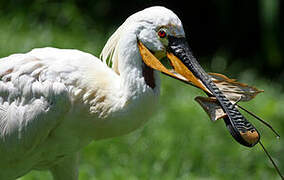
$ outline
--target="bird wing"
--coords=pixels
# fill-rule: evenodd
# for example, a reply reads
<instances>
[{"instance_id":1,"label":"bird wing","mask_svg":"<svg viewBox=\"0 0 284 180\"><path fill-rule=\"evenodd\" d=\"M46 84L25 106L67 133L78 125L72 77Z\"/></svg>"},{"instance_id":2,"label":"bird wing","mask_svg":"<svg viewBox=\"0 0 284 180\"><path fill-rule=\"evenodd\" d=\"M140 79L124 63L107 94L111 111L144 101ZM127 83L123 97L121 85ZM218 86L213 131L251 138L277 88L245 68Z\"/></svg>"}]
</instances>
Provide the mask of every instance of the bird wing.
<instances>
[{"instance_id":1,"label":"bird wing","mask_svg":"<svg viewBox=\"0 0 284 180\"><path fill-rule=\"evenodd\" d=\"M108 68L97 58L87 53L76 50L62 50L54 48L42 48L33 50L25 54L16 54L0 59L0 152L18 153L21 152L25 153L32 150L48 136L50 132L59 125L75 100L77 96L88 101L88 97L83 98L82 92L88 92L90 80L86 74L90 68L97 68L93 70L98 73L98 69L105 73L103 77L107 79L109 75L116 77L115 73L110 70L110 72L106 72ZM94 107L97 103L92 101ZM98 82L93 86L99 86Z\"/></svg>"}]
</instances>

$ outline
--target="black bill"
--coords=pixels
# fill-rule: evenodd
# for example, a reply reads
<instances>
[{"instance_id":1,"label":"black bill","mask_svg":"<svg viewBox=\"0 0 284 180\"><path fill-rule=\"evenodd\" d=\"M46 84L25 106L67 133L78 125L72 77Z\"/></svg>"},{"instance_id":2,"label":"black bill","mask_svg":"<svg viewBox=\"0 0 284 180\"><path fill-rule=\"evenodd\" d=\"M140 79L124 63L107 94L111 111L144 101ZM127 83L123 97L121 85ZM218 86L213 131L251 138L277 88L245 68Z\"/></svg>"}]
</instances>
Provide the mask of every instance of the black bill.
<instances>
[{"instance_id":1,"label":"black bill","mask_svg":"<svg viewBox=\"0 0 284 180\"><path fill-rule=\"evenodd\" d=\"M224 111L228 115L224 119L225 123L231 134L235 139L237 141L241 144L245 146L251 147L258 143L259 139L260 139L260 135L254 126L249 122L247 120L239 111L223 94L218 88L212 81L210 77L203 69L197 61L192 54L187 42L185 38L180 38L169 36L169 42L168 51L167 55L173 66L176 72L180 74L184 74L183 69L178 66L185 66L187 70L188 70L193 74L194 78L200 81L206 88L210 92L204 91L210 96L215 96ZM182 63L176 61L181 61Z\"/></svg>"},{"instance_id":2,"label":"black bill","mask_svg":"<svg viewBox=\"0 0 284 180\"><path fill-rule=\"evenodd\" d=\"M192 54L187 42L185 38L181 38L170 36L168 36L168 41L167 56L173 69L169 69L164 66L147 48L143 43L138 40L138 45L141 57L143 61L146 65L163 73L169 76L184 82L190 84L203 90L208 96L216 98L226 115L228 115L223 118L226 125L234 139L244 146L251 147L258 143L260 135L256 129L239 111L236 106L231 103L220 90L213 82L210 77L203 69L197 61Z\"/></svg>"}]
</instances>

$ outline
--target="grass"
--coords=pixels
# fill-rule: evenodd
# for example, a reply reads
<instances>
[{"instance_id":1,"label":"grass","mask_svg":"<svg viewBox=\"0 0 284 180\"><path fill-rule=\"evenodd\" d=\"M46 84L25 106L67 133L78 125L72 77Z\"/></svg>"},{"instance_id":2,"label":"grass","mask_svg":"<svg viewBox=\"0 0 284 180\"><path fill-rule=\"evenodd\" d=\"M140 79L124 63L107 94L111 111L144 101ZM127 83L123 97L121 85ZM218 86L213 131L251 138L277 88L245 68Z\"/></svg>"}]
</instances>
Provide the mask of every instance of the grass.
<instances>
[{"instance_id":1,"label":"grass","mask_svg":"<svg viewBox=\"0 0 284 180\"><path fill-rule=\"evenodd\" d=\"M160 109L149 121L145 126L126 136L94 142L82 150L80 165L80 180L92 180L99 179L116 180L157 179L170 180L175 179L182 180L189 179L193 180L198 179L214 179L218 180L227 179L279 179L273 167L258 144L252 148L247 148L236 143L226 129L222 120L212 123L198 104L194 101L194 97L202 94L199 90L162 75L162 91L160 101ZM71 26L71 24L61 27L54 26L49 23L33 23L29 24L27 20L17 16L15 19L0 18L0 24L7 24L0 28L0 51L1 57L18 52L25 52L35 47L52 46L64 48L75 48L98 55L105 41L109 31L103 32L99 29L80 26ZM281 86L270 81L262 79L249 70L245 70L236 77L241 81L253 85L266 91L248 103L241 103L246 107L272 124L279 133L284 137L284 95ZM284 144L282 139L278 140L272 134L269 129L253 119L249 118L262 134L262 141L284 173ZM45 171L33 171L18 180L52 180L51 175Z\"/></svg>"},{"instance_id":2,"label":"grass","mask_svg":"<svg viewBox=\"0 0 284 180\"><path fill-rule=\"evenodd\" d=\"M80 180L111 179L116 180L131 179L164 179L168 180L177 179L219 179L279 179L275 171L262 150L258 144L252 148L247 148L240 145L234 141L226 129L222 120L212 123L200 107L193 100L196 95L201 95L198 90L187 86L174 80L163 77L163 84L160 109L149 121L146 126L126 136L94 142L82 150L82 154L80 166ZM258 87L264 88L266 92L260 95L254 100L248 103L243 103L247 108L259 115L271 123L279 133L283 136L283 108L284 96L275 84L264 81L257 80L254 84ZM248 119L256 125L262 136L262 141L276 161L282 172L284 172L283 141L276 139L269 129L265 127L251 118ZM39 172L33 171L20 180L46 179L51 180L51 175L46 172Z\"/></svg>"}]
</instances>

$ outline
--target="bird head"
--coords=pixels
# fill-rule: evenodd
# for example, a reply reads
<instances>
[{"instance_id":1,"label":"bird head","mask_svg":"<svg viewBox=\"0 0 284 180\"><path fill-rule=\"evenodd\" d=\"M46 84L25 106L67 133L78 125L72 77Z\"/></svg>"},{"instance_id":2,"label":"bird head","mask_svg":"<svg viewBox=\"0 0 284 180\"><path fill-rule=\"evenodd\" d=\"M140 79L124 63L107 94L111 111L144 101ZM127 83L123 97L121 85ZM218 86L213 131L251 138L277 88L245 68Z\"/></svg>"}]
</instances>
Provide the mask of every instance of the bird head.
<instances>
[{"instance_id":1,"label":"bird head","mask_svg":"<svg viewBox=\"0 0 284 180\"><path fill-rule=\"evenodd\" d=\"M195 86L201 89L210 94L211 94L207 87L210 84L205 84L201 81L205 73L192 54L186 39L184 30L181 21L175 13L170 10L163 7L151 7L137 13L133 15L128 19L135 20L140 23L140 28L136 28L137 41L141 57L143 61L146 65L167 75L174 78L190 84ZM168 66L164 65L167 64Z\"/></svg>"},{"instance_id":2,"label":"bird head","mask_svg":"<svg viewBox=\"0 0 284 180\"><path fill-rule=\"evenodd\" d=\"M111 65L112 69L118 74L121 74L120 70L128 68L121 63L123 58L132 57L128 59L142 60L142 62L134 61L128 62L127 66L131 63L138 64L138 67L143 62L147 66L174 78L197 87L209 94L213 94L208 89L209 84L202 80L206 79L206 74L192 54L186 39L185 33L181 21L174 12L164 7L156 6L147 8L132 15L126 19L126 20L109 39L102 51L101 58L106 62L108 61ZM137 47L140 53L136 53L136 49L132 47ZM140 58L135 58L136 56L140 56ZM168 67L164 65L168 63Z\"/></svg>"}]
</instances>

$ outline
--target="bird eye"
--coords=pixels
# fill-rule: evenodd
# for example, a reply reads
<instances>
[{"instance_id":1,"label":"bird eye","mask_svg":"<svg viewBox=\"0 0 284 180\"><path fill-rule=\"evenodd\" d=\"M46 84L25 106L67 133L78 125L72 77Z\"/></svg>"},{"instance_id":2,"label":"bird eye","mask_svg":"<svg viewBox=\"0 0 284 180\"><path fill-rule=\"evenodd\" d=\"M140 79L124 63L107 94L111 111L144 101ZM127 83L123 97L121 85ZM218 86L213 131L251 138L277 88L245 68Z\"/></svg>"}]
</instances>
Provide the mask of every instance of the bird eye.
<instances>
[{"instance_id":1,"label":"bird eye","mask_svg":"<svg viewBox=\"0 0 284 180\"><path fill-rule=\"evenodd\" d=\"M164 31L166 30L160 29L158 32L158 36L161 38L165 38L167 35L168 34Z\"/></svg>"}]
</instances>

